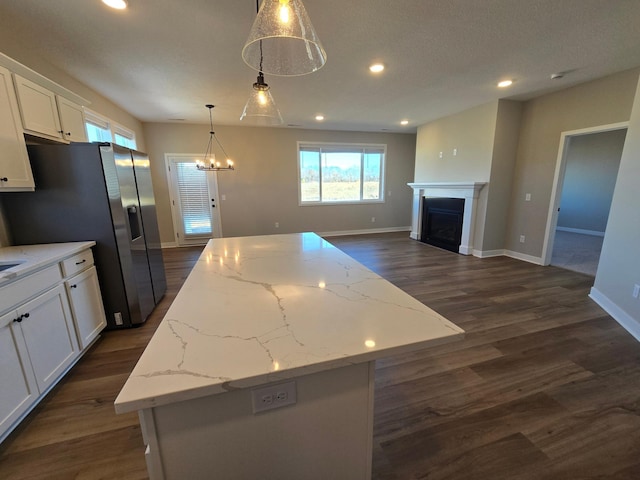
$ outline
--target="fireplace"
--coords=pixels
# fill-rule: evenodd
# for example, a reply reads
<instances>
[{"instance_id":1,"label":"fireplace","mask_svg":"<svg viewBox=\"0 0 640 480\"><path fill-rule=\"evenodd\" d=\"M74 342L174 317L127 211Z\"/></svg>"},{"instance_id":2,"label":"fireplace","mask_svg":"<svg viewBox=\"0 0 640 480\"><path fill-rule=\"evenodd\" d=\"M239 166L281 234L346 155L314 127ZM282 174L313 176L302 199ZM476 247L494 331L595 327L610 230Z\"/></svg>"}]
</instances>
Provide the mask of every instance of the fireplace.
<instances>
[{"instance_id":1,"label":"fireplace","mask_svg":"<svg viewBox=\"0 0 640 480\"><path fill-rule=\"evenodd\" d=\"M423 197L422 220L422 228L420 240L425 243L457 253L461 243L465 200L458 198L443 198Z\"/></svg>"},{"instance_id":2,"label":"fireplace","mask_svg":"<svg viewBox=\"0 0 640 480\"><path fill-rule=\"evenodd\" d=\"M482 227L485 218L476 219L481 190L486 186L487 182L448 182L446 183L411 183L407 184L413 189L413 200L411 238L422 241L423 223L423 201L424 197L443 198L447 199L452 198L464 200L462 229L458 252L465 255L474 254L474 236L477 222Z\"/></svg>"}]
</instances>

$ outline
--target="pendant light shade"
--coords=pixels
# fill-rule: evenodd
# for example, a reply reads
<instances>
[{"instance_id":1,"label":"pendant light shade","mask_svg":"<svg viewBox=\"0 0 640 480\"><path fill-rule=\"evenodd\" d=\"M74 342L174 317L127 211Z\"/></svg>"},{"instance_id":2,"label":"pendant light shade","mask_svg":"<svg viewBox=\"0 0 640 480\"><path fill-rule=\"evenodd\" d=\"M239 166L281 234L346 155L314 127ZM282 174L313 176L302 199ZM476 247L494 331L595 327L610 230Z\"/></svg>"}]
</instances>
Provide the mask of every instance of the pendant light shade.
<instances>
[{"instance_id":1,"label":"pendant light shade","mask_svg":"<svg viewBox=\"0 0 640 480\"><path fill-rule=\"evenodd\" d=\"M295 76L308 74L317 71L326 63L326 54L323 48L301 0L263 0L242 52L243 60L253 69L267 74L281 76Z\"/></svg>"},{"instance_id":2,"label":"pendant light shade","mask_svg":"<svg viewBox=\"0 0 640 480\"><path fill-rule=\"evenodd\" d=\"M252 91L239 120L258 125L277 125L283 123L281 115L275 103L271 94L269 85L265 83L263 75L261 71L256 81L253 85Z\"/></svg>"}]
</instances>

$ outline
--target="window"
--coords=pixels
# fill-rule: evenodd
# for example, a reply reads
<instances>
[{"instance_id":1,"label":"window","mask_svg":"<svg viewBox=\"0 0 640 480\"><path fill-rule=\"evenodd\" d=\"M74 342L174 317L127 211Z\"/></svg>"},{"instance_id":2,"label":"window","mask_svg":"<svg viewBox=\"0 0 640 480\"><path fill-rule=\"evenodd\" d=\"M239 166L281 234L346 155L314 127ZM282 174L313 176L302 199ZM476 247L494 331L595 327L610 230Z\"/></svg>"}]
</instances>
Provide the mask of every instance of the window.
<instances>
[{"instance_id":1,"label":"window","mask_svg":"<svg viewBox=\"0 0 640 480\"><path fill-rule=\"evenodd\" d=\"M112 124L112 130L114 138L114 143L132 149L136 149L136 145L135 134L134 132L116 124Z\"/></svg>"},{"instance_id":2,"label":"window","mask_svg":"<svg viewBox=\"0 0 640 480\"><path fill-rule=\"evenodd\" d=\"M353 203L359 203L380 202L384 201L383 193L384 165L386 150L386 145L323 144L312 144L298 142L299 162L299 192L300 204Z\"/></svg>"},{"instance_id":3,"label":"window","mask_svg":"<svg viewBox=\"0 0 640 480\"><path fill-rule=\"evenodd\" d=\"M85 124L87 132L87 137L90 142L111 142L112 139L109 120L95 113L85 109Z\"/></svg>"},{"instance_id":4,"label":"window","mask_svg":"<svg viewBox=\"0 0 640 480\"><path fill-rule=\"evenodd\" d=\"M111 142L132 149L136 149L136 141L134 132L124 127L113 122L109 119L85 108L85 125L87 133L88 141L93 142Z\"/></svg>"}]
</instances>

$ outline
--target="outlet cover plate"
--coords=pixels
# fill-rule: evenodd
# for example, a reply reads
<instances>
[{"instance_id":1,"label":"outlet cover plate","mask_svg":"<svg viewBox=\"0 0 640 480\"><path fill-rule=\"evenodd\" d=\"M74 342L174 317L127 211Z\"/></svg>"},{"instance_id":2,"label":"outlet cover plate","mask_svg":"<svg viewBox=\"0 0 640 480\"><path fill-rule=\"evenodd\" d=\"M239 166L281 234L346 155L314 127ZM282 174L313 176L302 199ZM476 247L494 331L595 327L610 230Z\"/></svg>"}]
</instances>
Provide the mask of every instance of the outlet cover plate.
<instances>
[{"instance_id":1,"label":"outlet cover plate","mask_svg":"<svg viewBox=\"0 0 640 480\"><path fill-rule=\"evenodd\" d=\"M273 385L269 385L264 387L254 389L251 391L252 397L253 412L254 414L294 404L297 402L296 385L295 380L290 382Z\"/></svg>"}]
</instances>

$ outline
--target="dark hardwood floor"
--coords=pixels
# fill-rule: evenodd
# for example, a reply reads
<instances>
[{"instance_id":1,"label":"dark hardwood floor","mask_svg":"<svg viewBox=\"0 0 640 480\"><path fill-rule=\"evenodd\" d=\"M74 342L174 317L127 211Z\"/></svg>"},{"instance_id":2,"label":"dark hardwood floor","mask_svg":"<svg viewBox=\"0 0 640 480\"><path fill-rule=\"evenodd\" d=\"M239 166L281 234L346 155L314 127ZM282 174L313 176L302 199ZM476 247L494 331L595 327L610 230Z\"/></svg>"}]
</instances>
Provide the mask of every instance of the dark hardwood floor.
<instances>
[{"instance_id":1,"label":"dark hardwood floor","mask_svg":"<svg viewBox=\"0 0 640 480\"><path fill-rule=\"evenodd\" d=\"M640 479L640 345L587 296L594 278L554 267L541 267L504 257L481 259L446 252L408 239L406 233L399 233L328 238L339 248L466 330L465 340L377 362L373 478L380 479ZM200 252L199 248L165 250L169 292L144 326L130 331L108 332L0 447L0 479L147 479L140 431L136 414L114 415L114 399Z\"/></svg>"}]
</instances>

